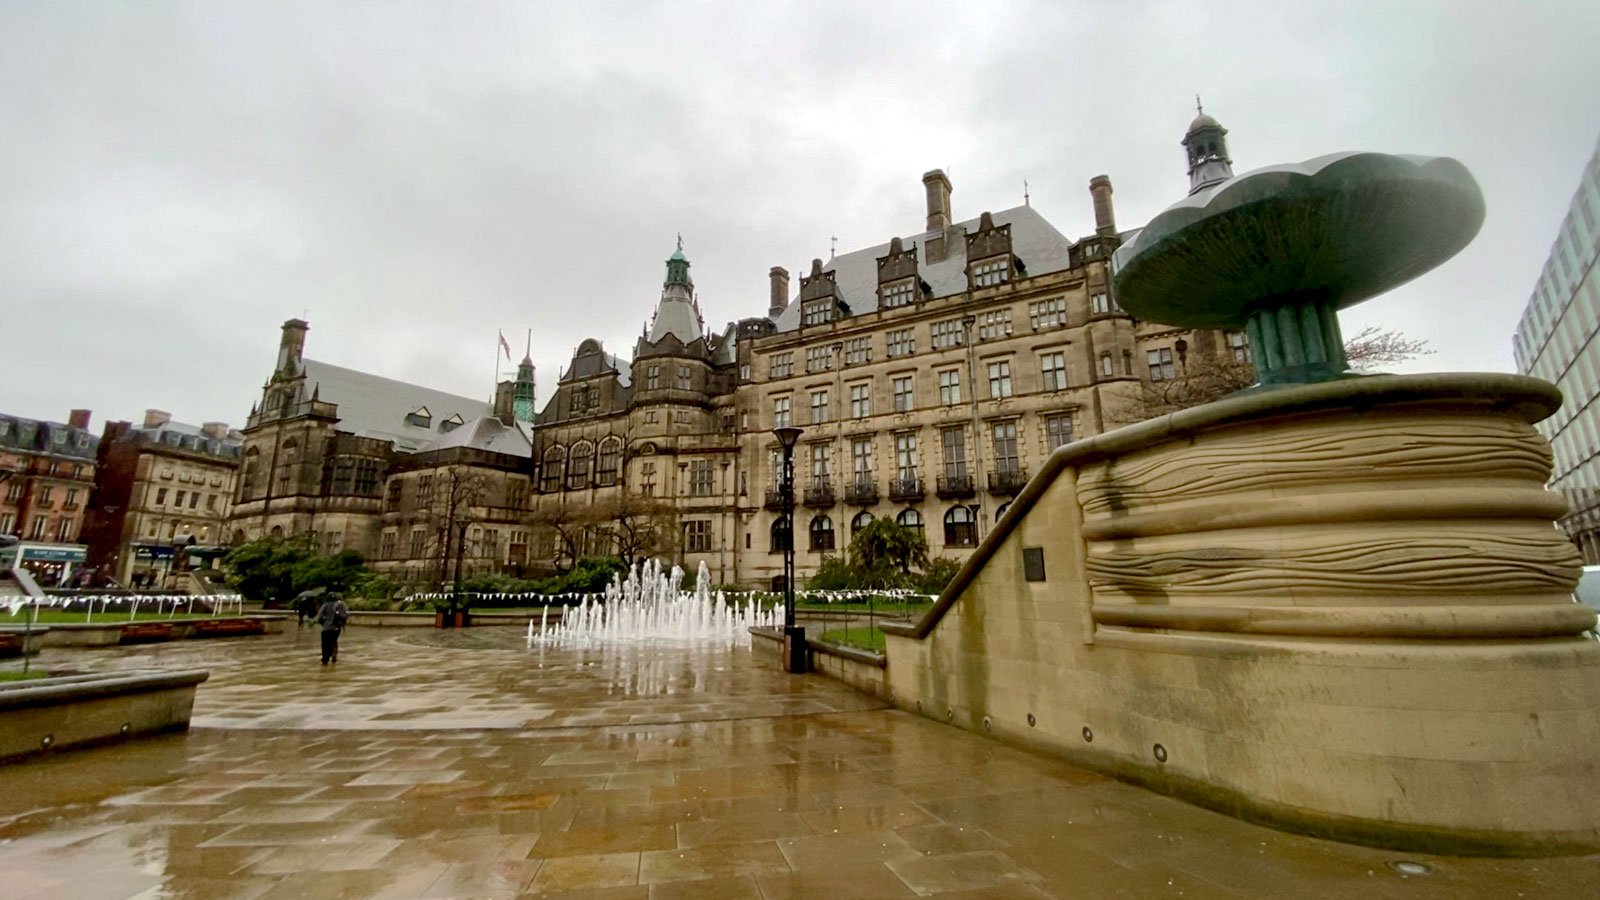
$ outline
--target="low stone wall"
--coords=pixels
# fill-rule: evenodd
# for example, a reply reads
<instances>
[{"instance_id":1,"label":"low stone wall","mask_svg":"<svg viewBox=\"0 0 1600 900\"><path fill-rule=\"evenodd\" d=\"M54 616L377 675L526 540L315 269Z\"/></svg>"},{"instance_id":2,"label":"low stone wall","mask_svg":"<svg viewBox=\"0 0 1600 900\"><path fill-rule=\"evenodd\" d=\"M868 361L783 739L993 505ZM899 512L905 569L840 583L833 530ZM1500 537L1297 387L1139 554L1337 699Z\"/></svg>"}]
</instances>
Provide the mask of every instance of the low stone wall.
<instances>
[{"instance_id":1,"label":"low stone wall","mask_svg":"<svg viewBox=\"0 0 1600 900\"><path fill-rule=\"evenodd\" d=\"M542 621L538 609L527 612L491 613L470 613L469 626L514 626L526 628L529 623ZM551 607L548 616L543 619L547 624L556 624L562 621L564 608Z\"/></svg>"},{"instance_id":2,"label":"low stone wall","mask_svg":"<svg viewBox=\"0 0 1600 900\"><path fill-rule=\"evenodd\" d=\"M169 672L135 671L53 677L29 681L0 683L0 763L67 748L112 742L139 736L188 729L196 687L209 677L205 669Z\"/></svg>"},{"instance_id":3,"label":"low stone wall","mask_svg":"<svg viewBox=\"0 0 1600 900\"><path fill-rule=\"evenodd\" d=\"M432 612L403 612L360 610L351 610L348 621L348 626L373 627L434 627L436 615Z\"/></svg>"},{"instance_id":4,"label":"low stone wall","mask_svg":"<svg viewBox=\"0 0 1600 900\"><path fill-rule=\"evenodd\" d=\"M173 640L282 634L286 615L253 615L194 619L118 621L114 619L84 623L52 623L40 646L69 647L105 647L131 644L164 642Z\"/></svg>"},{"instance_id":5,"label":"low stone wall","mask_svg":"<svg viewBox=\"0 0 1600 900\"><path fill-rule=\"evenodd\" d=\"M49 626L40 625L31 627L14 625L0 625L0 658L36 654L43 645L44 635L50 630Z\"/></svg>"},{"instance_id":6,"label":"low stone wall","mask_svg":"<svg viewBox=\"0 0 1600 900\"><path fill-rule=\"evenodd\" d=\"M868 651L817 641L807 641L809 665L811 671L843 682L861 691L886 700L891 700L886 673L886 657ZM762 628L751 628L752 651L757 657L781 666L783 641L782 633Z\"/></svg>"},{"instance_id":7,"label":"low stone wall","mask_svg":"<svg viewBox=\"0 0 1600 900\"><path fill-rule=\"evenodd\" d=\"M348 621L348 625L366 627L435 627L436 613L429 611L403 612L366 610L352 610ZM530 621L540 622L540 614L536 610L529 613L518 612L510 613L469 613L468 627L511 626L526 628ZM545 621L554 625L562 620L562 610L553 606Z\"/></svg>"}]
</instances>

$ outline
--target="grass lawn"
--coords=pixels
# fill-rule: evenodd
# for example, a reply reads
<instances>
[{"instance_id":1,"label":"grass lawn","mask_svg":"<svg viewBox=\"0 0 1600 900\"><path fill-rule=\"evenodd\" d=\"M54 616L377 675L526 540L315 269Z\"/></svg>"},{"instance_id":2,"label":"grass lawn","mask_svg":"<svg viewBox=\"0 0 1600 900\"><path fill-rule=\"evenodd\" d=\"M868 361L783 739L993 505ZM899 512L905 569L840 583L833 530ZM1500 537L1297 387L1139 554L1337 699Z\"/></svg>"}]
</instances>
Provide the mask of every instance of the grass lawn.
<instances>
[{"instance_id":1,"label":"grass lawn","mask_svg":"<svg viewBox=\"0 0 1600 900\"><path fill-rule=\"evenodd\" d=\"M82 609L66 610L58 608L43 608L38 611L37 623L42 624L68 624L89 622L93 624L129 621L128 612L114 609L102 612L97 608L90 620ZM25 625L30 619L30 611L25 608L13 616L0 616L0 623L15 625ZM169 614L140 609L133 621L169 621ZM170 620L215 618L219 615L237 615L233 612L213 614L193 614L180 612Z\"/></svg>"},{"instance_id":2,"label":"grass lawn","mask_svg":"<svg viewBox=\"0 0 1600 900\"><path fill-rule=\"evenodd\" d=\"M818 638L820 641L867 650L881 654L885 652L886 641L884 633L876 626L869 627L858 627L847 629L837 629L823 632Z\"/></svg>"},{"instance_id":3,"label":"grass lawn","mask_svg":"<svg viewBox=\"0 0 1600 900\"><path fill-rule=\"evenodd\" d=\"M48 672L36 670L32 670L27 672L17 671L0 671L0 682L9 682L38 679L48 677Z\"/></svg>"}]
</instances>

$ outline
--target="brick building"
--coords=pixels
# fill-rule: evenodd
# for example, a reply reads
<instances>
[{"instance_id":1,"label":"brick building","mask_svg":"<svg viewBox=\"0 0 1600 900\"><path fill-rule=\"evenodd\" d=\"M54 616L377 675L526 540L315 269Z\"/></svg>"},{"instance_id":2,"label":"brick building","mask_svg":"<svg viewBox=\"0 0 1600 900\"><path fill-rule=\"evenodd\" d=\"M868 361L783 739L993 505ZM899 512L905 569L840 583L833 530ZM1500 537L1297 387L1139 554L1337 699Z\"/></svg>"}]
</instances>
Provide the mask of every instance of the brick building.
<instances>
[{"instance_id":1,"label":"brick building","mask_svg":"<svg viewBox=\"0 0 1600 900\"><path fill-rule=\"evenodd\" d=\"M200 552L223 545L235 491L235 475L242 451L242 435L224 423L210 422L195 426L173 421L169 413L148 409L140 426L124 421L107 423L98 445L95 492L83 531L91 568L123 585L182 587L177 577L189 567L188 550Z\"/></svg>"},{"instance_id":2,"label":"brick building","mask_svg":"<svg viewBox=\"0 0 1600 900\"><path fill-rule=\"evenodd\" d=\"M25 567L44 584L68 582L86 559L85 547L78 542L93 487L98 439L88 430L90 411L72 410L66 423L37 420L0 414L0 534L16 536L21 543L0 552L0 568Z\"/></svg>"}]
</instances>

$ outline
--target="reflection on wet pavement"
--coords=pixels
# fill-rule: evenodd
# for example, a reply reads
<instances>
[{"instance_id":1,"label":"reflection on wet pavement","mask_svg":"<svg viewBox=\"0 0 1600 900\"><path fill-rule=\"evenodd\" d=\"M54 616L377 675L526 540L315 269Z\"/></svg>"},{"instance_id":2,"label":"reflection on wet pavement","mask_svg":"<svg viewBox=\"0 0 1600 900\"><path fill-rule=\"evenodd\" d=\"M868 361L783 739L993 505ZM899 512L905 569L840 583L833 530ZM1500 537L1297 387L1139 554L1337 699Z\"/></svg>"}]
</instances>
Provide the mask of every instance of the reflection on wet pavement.
<instances>
[{"instance_id":1,"label":"reflection on wet pavement","mask_svg":"<svg viewBox=\"0 0 1600 900\"><path fill-rule=\"evenodd\" d=\"M313 634L96 652L46 651L45 666L207 666L214 676L200 688L192 732L0 768L0 894L7 898L320 897L878 898L1209 897L1531 897L1600 895L1600 859L1466 860L1400 854L1287 835L1249 825L898 711L819 676L792 678L754 663L748 652L670 648L529 652L508 628L461 633L351 631L335 668L320 668ZM1391 865L1401 858L1425 862L1432 872L1410 877Z\"/></svg>"}]
</instances>

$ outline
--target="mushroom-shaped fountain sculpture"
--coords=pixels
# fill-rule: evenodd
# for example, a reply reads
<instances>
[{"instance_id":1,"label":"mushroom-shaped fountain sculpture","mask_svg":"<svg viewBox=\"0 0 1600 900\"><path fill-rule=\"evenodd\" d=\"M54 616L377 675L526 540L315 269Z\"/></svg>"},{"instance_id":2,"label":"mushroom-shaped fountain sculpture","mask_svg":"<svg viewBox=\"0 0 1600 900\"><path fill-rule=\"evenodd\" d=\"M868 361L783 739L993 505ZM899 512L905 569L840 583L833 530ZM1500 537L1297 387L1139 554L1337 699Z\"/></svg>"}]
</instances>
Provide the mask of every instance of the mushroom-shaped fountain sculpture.
<instances>
[{"instance_id":1,"label":"mushroom-shaped fountain sculpture","mask_svg":"<svg viewBox=\"0 0 1600 900\"><path fill-rule=\"evenodd\" d=\"M1486 213L1477 183L1461 163L1451 158L1347 152L1251 171L1196 192L1160 213L1113 256L1114 286L1120 306L1142 319L1181 327L1243 329L1252 347L1260 386L1328 381L1349 375L1336 311L1377 295L1433 269L1463 249L1476 236Z\"/></svg>"}]
</instances>

